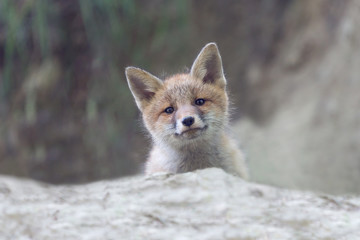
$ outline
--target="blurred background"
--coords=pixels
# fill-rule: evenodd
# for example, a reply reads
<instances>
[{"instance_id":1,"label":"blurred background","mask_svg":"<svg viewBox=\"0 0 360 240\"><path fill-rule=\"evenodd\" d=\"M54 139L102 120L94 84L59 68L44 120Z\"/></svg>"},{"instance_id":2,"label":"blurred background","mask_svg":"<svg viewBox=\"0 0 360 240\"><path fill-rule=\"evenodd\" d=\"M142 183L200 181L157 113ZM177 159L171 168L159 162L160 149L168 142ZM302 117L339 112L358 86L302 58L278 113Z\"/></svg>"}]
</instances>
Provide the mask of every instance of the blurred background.
<instances>
[{"instance_id":1,"label":"blurred background","mask_svg":"<svg viewBox=\"0 0 360 240\"><path fill-rule=\"evenodd\" d=\"M125 79L124 68L130 65L141 67L158 76L186 71L202 47L208 42L217 41L221 53L234 109L231 127L246 153L253 181L285 187L322 191L332 193L360 193L360 3L356 0L222 0L176 0L172 1L156 0L1 0L0 5L0 173L31 178L52 183L81 183L107 178L113 178L139 173L151 144L141 124L141 119Z\"/></svg>"}]
</instances>

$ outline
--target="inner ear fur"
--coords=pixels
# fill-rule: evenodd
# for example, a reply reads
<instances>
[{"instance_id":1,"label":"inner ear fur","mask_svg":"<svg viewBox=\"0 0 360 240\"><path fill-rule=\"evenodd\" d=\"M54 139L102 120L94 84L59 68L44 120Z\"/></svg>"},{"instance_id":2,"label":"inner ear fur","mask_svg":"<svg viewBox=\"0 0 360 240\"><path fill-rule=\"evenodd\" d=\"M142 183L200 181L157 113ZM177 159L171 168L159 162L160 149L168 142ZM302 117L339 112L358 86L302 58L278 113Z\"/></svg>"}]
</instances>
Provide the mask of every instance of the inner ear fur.
<instances>
[{"instance_id":1,"label":"inner ear fur","mask_svg":"<svg viewBox=\"0 0 360 240\"><path fill-rule=\"evenodd\" d=\"M135 99L136 103L138 107L141 111L145 108L150 101L158 90L163 86L163 81L151 74L141 69L133 67L126 67L125 73L128 83L130 89Z\"/></svg>"},{"instance_id":2,"label":"inner ear fur","mask_svg":"<svg viewBox=\"0 0 360 240\"><path fill-rule=\"evenodd\" d=\"M201 79L204 83L213 84L223 88L225 88L226 84L226 80L224 76L222 62L220 54L216 43L208 43L200 52L194 62L191 69L191 74L193 78Z\"/></svg>"}]
</instances>

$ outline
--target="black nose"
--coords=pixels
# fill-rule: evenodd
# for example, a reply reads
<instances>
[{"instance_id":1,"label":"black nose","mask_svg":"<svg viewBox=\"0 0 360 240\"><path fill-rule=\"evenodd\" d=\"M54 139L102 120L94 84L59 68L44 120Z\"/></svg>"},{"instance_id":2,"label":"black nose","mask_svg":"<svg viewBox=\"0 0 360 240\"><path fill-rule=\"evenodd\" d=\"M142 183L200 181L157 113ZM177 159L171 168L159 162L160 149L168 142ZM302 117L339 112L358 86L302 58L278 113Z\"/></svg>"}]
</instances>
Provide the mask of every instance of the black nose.
<instances>
[{"instance_id":1,"label":"black nose","mask_svg":"<svg viewBox=\"0 0 360 240\"><path fill-rule=\"evenodd\" d=\"M188 127L192 125L194 122L194 118L192 117L185 117L182 121L182 123L183 125Z\"/></svg>"}]
</instances>

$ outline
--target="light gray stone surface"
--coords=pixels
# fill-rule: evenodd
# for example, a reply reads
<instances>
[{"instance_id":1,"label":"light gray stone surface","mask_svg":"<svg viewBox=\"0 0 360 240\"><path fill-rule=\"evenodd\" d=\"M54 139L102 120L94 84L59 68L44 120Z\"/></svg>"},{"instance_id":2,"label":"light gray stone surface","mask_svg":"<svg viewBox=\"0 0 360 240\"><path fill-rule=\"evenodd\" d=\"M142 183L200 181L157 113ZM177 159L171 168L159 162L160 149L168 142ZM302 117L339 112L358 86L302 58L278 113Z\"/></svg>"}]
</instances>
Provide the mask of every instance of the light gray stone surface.
<instances>
[{"instance_id":1,"label":"light gray stone surface","mask_svg":"<svg viewBox=\"0 0 360 240\"><path fill-rule=\"evenodd\" d=\"M17 239L21 240L40 239L146 239L288 239L360 239L360 197L334 196L282 189L246 182L239 178L230 175L219 169L207 169L195 172L175 175L159 174L148 177L140 176L109 181L103 181L85 185L63 186L51 186L31 181L4 176L0 177L0 239Z\"/></svg>"}]
</instances>

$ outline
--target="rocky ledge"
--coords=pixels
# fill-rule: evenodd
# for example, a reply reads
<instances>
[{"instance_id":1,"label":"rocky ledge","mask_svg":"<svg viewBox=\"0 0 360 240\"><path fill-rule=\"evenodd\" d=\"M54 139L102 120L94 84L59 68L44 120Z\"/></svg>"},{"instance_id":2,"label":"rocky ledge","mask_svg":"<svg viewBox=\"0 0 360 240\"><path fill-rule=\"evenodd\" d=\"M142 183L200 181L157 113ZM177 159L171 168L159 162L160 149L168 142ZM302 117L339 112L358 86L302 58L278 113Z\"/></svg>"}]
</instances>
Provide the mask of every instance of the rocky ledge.
<instances>
[{"instance_id":1,"label":"rocky ledge","mask_svg":"<svg viewBox=\"0 0 360 240\"><path fill-rule=\"evenodd\" d=\"M0 239L77 239L229 239L356 239L360 239L360 197L350 196L333 196L317 193L281 189L248 182L230 175L219 169L208 169L195 172L175 175L169 174L158 174L147 177L141 176L74 186L53 186L27 180L4 176L0 177Z\"/></svg>"}]
</instances>

